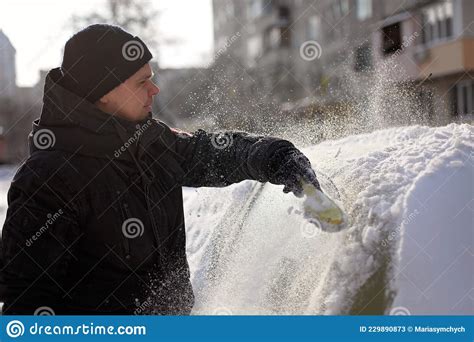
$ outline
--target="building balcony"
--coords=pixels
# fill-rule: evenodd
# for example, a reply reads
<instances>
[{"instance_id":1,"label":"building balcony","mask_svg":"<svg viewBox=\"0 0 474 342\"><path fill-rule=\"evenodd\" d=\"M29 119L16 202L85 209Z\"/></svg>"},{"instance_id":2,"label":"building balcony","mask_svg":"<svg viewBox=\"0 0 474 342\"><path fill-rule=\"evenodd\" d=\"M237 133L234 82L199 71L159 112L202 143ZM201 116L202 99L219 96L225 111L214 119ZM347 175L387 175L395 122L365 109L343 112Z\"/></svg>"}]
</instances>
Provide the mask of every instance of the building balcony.
<instances>
[{"instance_id":1,"label":"building balcony","mask_svg":"<svg viewBox=\"0 0 474 342\"><path fill-rule=\"evenodd\" d=\"M463 37L458 39L448 41L427 47L423 46L418 46L414 49L413 56L419 67L419 78L424 78L431 74L435 77L443 76L451 74L462 73L470 70L474 70L474 38L467 37Z\"/></svg>"}]
</instances>

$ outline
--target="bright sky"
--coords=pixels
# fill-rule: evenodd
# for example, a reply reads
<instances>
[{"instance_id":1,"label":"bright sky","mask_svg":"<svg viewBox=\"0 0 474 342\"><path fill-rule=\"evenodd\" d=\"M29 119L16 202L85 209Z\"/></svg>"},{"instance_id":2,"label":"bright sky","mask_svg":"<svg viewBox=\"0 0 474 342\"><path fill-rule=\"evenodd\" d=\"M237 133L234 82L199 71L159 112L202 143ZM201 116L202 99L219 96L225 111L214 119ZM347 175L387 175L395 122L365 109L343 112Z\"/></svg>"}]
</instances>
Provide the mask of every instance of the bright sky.
<instances>
[{"instance_id":1,"label":"bright sky","mask_svg":"<svg viewBox=\"0 0 474 342\"><path fill-rule=\"evenodd\" d=\"M31 86L37 82L40 69L49 69L60 65L62 58L62 49L66 41L73 33L68 24L68 20L72 14L88 13L93 9L103 5L103 0L89 0L77 1L55 0L0 0L0 28L7 35L17 51L16 56L17 84L21 86ZM180 67L205 65L211 57L213 44L212 21L212 0L158 0L152 5L163 13L157 23L159 32L168 40L177 40L175 44L161 46L159 59L160 67Z\"/></svg>"}]
</instances>

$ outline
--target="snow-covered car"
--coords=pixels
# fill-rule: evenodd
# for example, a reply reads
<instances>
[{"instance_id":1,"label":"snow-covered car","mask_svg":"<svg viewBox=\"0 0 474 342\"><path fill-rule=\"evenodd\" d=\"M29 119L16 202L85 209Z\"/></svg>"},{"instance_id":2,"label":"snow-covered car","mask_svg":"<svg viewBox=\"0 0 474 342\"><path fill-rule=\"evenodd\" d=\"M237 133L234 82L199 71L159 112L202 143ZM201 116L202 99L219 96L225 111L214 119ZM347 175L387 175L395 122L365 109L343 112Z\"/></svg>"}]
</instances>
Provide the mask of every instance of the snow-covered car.
<instances>
[{"instance_id":1,"label":"snow-covered car","mask_svg":"<svg viewBox=\"0 0 474 342\"><path fill-rule=\"evenodd\" d=\"M281 186L246 181L221 189L210 188L184 189L187 230L187 252L192 274L192 281L197 297L194 314L473 314L473 214L474 146L472 126L452 124L446 127L432 128L419 126L392 128L323 143L304 149L327 191L341 203L349 218L349 225L342 231L335 233L323 231L304 217L300 200L291 194L283 194Z\"/></svg>"}]
</instances>

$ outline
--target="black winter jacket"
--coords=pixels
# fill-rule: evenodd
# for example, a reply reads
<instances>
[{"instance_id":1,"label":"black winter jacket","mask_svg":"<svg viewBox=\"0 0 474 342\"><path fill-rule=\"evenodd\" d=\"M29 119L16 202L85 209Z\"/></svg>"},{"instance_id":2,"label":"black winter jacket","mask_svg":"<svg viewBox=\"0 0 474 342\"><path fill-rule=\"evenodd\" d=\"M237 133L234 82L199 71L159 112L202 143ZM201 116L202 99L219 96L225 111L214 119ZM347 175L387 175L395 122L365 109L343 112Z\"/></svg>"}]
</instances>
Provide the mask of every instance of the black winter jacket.
<instances>
[{"instance_id":1,"label":"black winter jacket","mask_svg":"<svg viewBox=\"0 0 474 342\"><path fill-rule=\"evenodd\" d=\"M30 136L30 156L20 167L13 179L8 195L8 211L2 234L2 268L0 274L0 302L4 302L3 314L32 314L37 310L50 309L56 314L189 314L194 302L185 250L185 231L183 210L182 187L219 187L249 179L265 182L269 180L268 160L277 149L293 147L288 141L270 137L253 136L243 132L207 133L202 130L189 134L172 129L151 117L139 122L131 122L102 112L90 103L70 92L59 84L59 69L54 69L47 75L41 119L35 121Z\"/></svg>"}]
</instances>

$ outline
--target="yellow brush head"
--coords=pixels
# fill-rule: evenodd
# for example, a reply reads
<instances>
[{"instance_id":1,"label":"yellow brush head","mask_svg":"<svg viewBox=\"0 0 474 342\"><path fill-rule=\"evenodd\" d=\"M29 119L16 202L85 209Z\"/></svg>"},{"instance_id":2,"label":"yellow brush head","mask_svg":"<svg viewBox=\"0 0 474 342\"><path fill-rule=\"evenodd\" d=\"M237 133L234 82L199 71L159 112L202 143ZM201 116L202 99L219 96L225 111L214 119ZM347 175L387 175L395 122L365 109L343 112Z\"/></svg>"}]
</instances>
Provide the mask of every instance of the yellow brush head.
<instances>
[{"instance_id":1,"label":"yellow brush head","mask_svg":"<svg viewBox=\"0 0 474 342\"><path fill-rule=\"evenodd\" d=\"M320 191L310 184L303 184L304 195L306 196L304 203L304 209L307 215L321 221L334 225L341 225L344 221L344 213L335 202L322 192Z\"/></svg>"}]
</instances>

